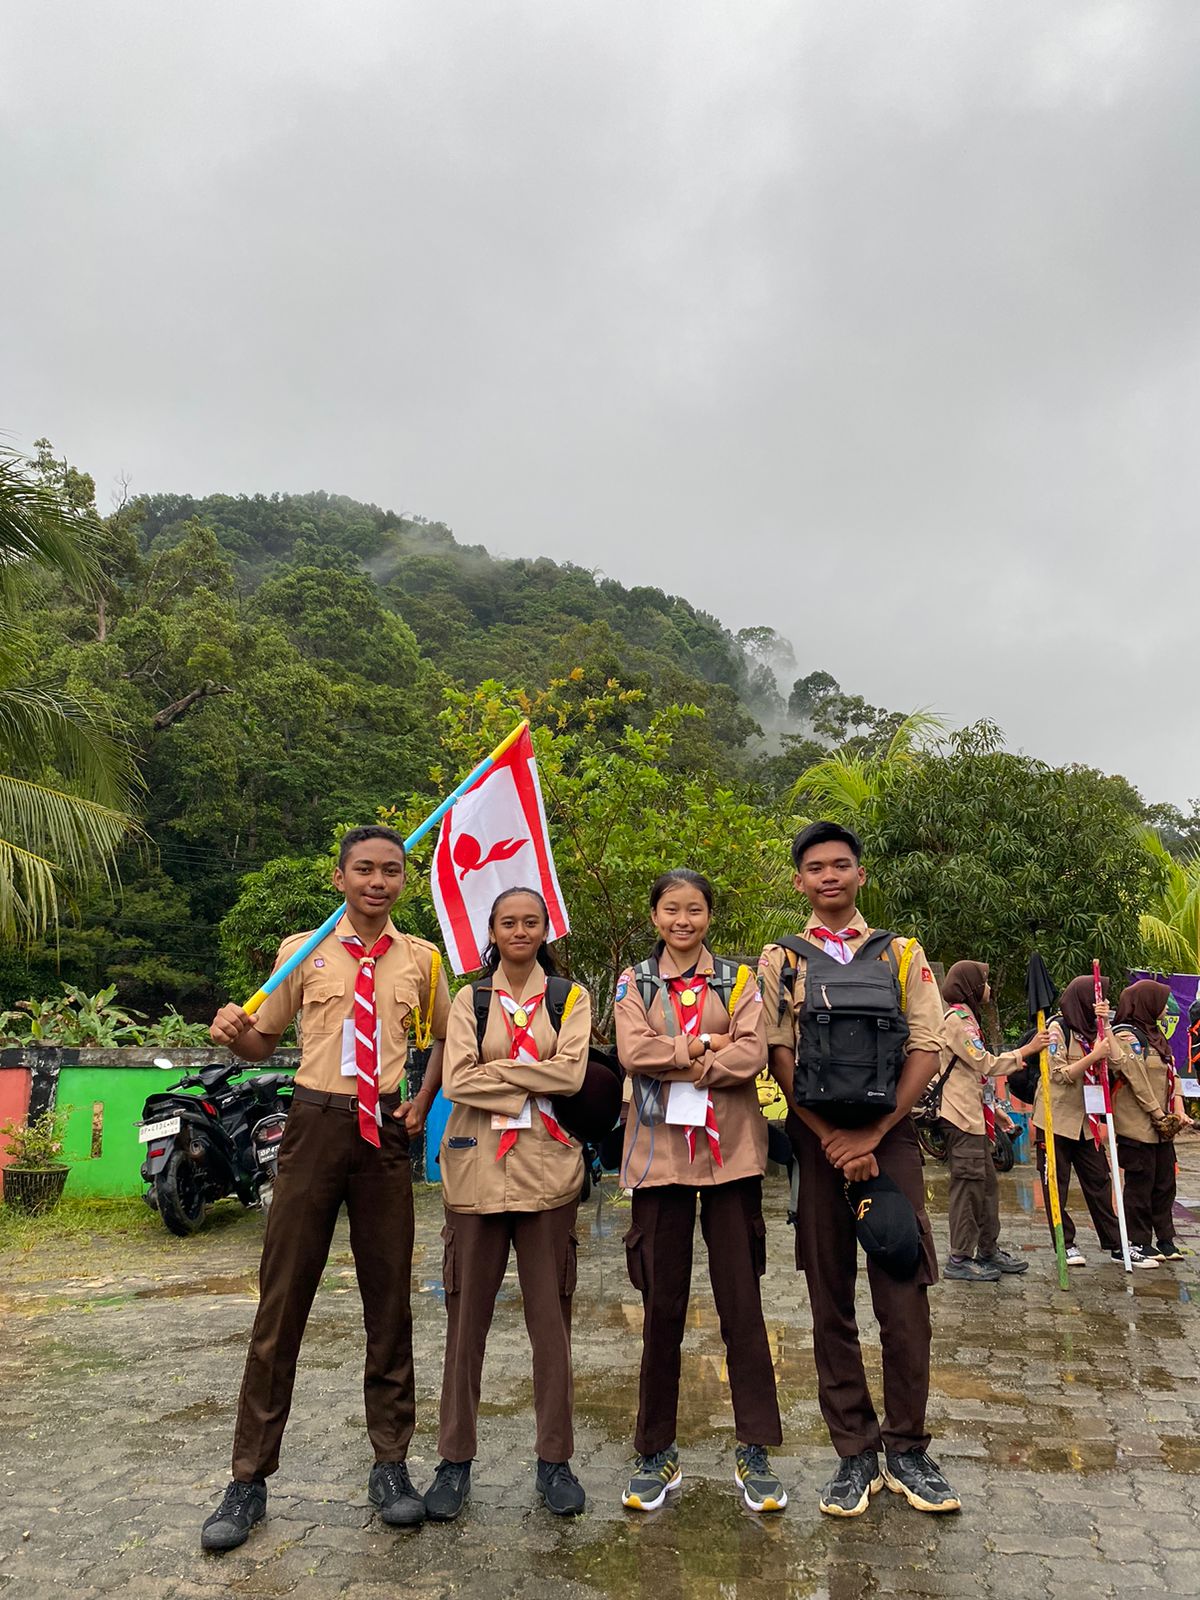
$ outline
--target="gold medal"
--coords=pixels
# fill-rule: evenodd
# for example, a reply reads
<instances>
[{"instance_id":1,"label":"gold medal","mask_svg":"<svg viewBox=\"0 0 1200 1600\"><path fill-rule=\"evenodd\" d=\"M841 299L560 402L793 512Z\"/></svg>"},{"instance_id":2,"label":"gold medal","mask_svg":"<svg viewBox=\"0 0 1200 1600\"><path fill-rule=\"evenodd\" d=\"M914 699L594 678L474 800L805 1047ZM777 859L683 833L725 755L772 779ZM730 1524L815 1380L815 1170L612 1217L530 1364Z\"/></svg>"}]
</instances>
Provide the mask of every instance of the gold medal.
<instances>
[{"instance_id":1,"label":"gold medal","mask_svg":"<svg viewBox=\"0 0 1200 1600\"><path fill-rule=\"evenodd\" d=\"M516 1026L523 1028L527 1025L529 1019L527 1013L524 1008L520 1007L513 1013L513 1020Z\"/></svg>"},{"instance_id":2,"label":"gold medal","mask_svg":"<svg viewBox=\"0 0 1200 1600\"><path fill-rule=\"evenodd\" d=\"M688 1007L693 1006L696 1002L697 997L695 991L689 987L681 992L679 997L681 1004Z\"/></svg>"}]
</instances>

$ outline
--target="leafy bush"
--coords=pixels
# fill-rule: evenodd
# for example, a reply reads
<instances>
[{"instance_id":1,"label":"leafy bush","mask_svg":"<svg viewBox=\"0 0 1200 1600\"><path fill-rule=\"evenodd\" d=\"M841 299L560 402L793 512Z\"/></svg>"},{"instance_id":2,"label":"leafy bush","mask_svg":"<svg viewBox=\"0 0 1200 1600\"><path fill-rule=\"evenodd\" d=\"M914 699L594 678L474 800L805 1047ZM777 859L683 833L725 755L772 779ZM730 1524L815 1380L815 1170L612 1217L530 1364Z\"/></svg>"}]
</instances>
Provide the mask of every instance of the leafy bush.
<instances>
[{"instance_id":1,"label":"leafy bush","mask_svg":"<svg viewBox=\"0 0 1200 1600\"><path fill-rule=\"evenodd\" d=\"M31 999L21 1000L15 1008L0 1014L0 1041L11 1044L109 1048L131 1046L204 1047L210 1042L207 1025L189 1022L172 1007L157 1022L146 1024L143 1013L114 1004L117 986L111 985L91 995L71 984L63 984L63 996L45 1000Z\"/></svg>"},{"instance_id":2,"label":"leafy bush","mask_svg":"<svg viewBox=\"0 0 1200 1600\"><path fill-rule=\"evenodd\" d=\"M9 1120L0 1127L0 1137L4 1138L12 1167L18 1169L36 1169L68 1165L61 1159L68 1115L70 1106L47 1111L21 1124Z\"/></svg>"}]
</instances>

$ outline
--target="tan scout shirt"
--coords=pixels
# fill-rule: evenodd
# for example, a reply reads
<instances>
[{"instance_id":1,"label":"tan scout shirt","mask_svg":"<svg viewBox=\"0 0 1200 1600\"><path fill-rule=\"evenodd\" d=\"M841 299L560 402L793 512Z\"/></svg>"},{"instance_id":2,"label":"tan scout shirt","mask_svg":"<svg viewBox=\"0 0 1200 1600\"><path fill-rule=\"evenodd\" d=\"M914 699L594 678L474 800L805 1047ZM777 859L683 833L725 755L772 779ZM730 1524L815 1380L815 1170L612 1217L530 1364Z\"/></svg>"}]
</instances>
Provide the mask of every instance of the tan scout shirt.
<instances>
[{"instance_id":1,"label":"tan scout shirt","mask_svg":"<svg viewBox=\"0 0 1200 1600\"><path fill-rule=\"evenodd\" d=\"M918 943L914 949L906 980L905 1014L911 1031L906 1050L941 1052L943 1040L943 1009L939 991L923 949ZM768 1047L783 1046L794 1052L797 1032L797 1017L805 995L804 965L798 965L792 990L791 1007L780 1016L780 976L787 953L778 945L768 945L760 957L759 970L763 996ZM811 929L824 925L821 918L812 914L802 933L822 950L822 941L812 938ZM856 909L847 926L859 929L864 939L872 931ZM898 954L906 941L897 940Z\"/></svg>"},{"instance_id":2,"label":"tan scout shirt","mask_svg":"<svg viewBox=\"0 0 1200 1600\"><path fill-rule=\"evenodd\" d=\"M342 941L357 936L348 915L343 916L333 931L263 1003L254 1017L255 1027L264 1034L281 1035L299 1011L301 1062L294 1081L315 1091L354 1094L355 1074L343 1075L343 1024L353 1018L358 962ZM407 1060L407 1036L415 1013L424 1021L429 1015L430 974L436 946L398 931L389 920L393 942L375 963L375 995L380 1034L380 1092L397 1093ZM444 1039L451 1005L444 964L439 958L439 975L433 1003L432 1038ZM276 970L310 935L301 932L282 941L277 958Z\"/></svg>"},{"instance_id":3,"label":"tan scout shirt","mask_svg":"<svg viewBox=\"0 0 1200 1600\"><path fill-rule=\"evenodd\" d=\"M481 1054L478 1046L473 994L469 985L458 992L451 1007L444 1059L443 1093L453 1104L439 1155L445 1206L452 1211L482 1213L549 1211L579 1197L583 1179L581 1147L573 1138L567 1146L550 1135L535 1104L530 1106L530 1126L519 1131L515 1144L502 1159L497 1160L501 1130L492 1126L493 1116L518 1117L529 1097L576 1093L584 1082L591 1029L591 1001L586 991L580 988L557 1037L542 1004L536 1008L530 1027L541 1060L530 1065L511 1059L512 1042L503 1007L493 991ZM546 976L539 966L522 987L514 987L502 964L491 981L520 1002L544 992Z\"/></svg>"},{"instance_id":4,"label":"tan scout shirt","mask_svg":"<svg viewBox=\"0 0 1200 1600\"><path fill-rule=\"evenodd\" d=\"M654 995L648 1013L631 971L621 974L614 1011L618 1055L628 1076L654 1079L667 1086L665 1102L669 1106L671 1085L690 1082L711 1092L723 1165L715 1165L704 1129L696 1130L693 1160L689 1161L685 1127L660 1121L652 1127L639 1123L636 1098L629 1106L620 1174L622 1183L634 1188L673 1184L689 1186L716 1185L763 1174L766 1165L767 1125L761 1111L756 1080L766 1061L764 1009L753 974L743 968L745 979L730 1016L719 993L708 988L699 1031L731 1037L728 1045L718 1051L708 1050L693 1063L689 1063L687 1039L678 1031L673 1038L667 1031L661 992ZM658 965L663 980L682 975L668 952L663 952ZM713 954L705 947L696 964L696 977L712 976Z\"/></svg>"},{"instance_id":5,"label":"tan scout shirt","mask_svg":"<svg viewBox=\"0 0 1200 1600\"><path fill-rule=\"evenodd\" d=\"M1064 1075L1064 1068L1081 1060L1088 1052L1079 1038L1072 1034L1067 1047L1063 1030L1057 1019L1048 1024L1051 1106L1054 1136L1075 1140L1080 1138L1085 1124L1083 1078L1074 1083ZM1039 1077L1032 1119L1035 1127L1044 1131L1045 1126L1042 1083Z\"/></svg>"},{"instance_id":6,"label":"tan scout shirt","mask_svg":"<svg viewBox=\"0 0 1200 1600\"><path fill-rule=\"evenodd\" d=\"M1114 1127L1118 1137L1141 1143L1160 1143L1155 1123L1172 1109L1169 1103L1170 1078L1167 1065L1155 1051L1145 1048L1132 1030L1120 1026L1114 1029L1114 1040L1121 1048L1121 1057L1110 1062Z\"/></svg>"},{"instance_id":7,"label":"tan scout shirt","mask_svg":"<svg viewBox=\"0 0 1200 1600\"><path fill-rule=\"evenodd\" d=\"M983 1111L983 1079L1006 1075L1019 1068L1022 1059L1017 1051L1008 1051L996 1057L987 1051L979 1024L969 1007L959 1004L951 1007L944 1016L945 1041L941 1053L941 1070L945 1070L952 1058L954 1063L943 1085L940 1115L965 1133L981 1135L987 1131Z\"/></svg>"}]
</instances>

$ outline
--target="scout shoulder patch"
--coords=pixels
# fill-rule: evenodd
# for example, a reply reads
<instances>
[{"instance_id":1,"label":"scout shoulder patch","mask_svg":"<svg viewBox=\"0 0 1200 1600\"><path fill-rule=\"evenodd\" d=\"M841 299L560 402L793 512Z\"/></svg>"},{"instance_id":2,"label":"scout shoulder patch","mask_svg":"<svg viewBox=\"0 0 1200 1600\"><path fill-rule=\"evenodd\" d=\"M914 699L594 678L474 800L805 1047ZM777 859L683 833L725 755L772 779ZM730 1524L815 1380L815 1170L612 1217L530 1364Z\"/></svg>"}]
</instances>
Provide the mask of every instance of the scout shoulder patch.
<instances>
[{"instance_id":1,"label":"scout shoulder patch","mask_svg":"<svg viewBox=\"0 0 1200 1600\"><path fill-rule=\"evenodd\" d=\"M628 992L630 984L632 980L632 974L630 970L626 969L620 976L615 993L615 1000L618 1001L622 1000Z\"/></svg>"}]
</instances>

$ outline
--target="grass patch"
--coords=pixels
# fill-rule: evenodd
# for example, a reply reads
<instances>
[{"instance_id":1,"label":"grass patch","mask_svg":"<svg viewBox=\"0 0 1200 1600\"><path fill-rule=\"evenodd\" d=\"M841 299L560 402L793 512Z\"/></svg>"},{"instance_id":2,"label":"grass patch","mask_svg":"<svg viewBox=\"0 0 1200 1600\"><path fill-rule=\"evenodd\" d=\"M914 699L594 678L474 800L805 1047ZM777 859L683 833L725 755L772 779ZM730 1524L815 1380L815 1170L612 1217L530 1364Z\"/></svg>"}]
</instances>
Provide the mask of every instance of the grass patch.
<instances>
[{"instance_id":1,"label":"grass patch","mask_svg":"<svg viewBox=\"0 0 1200 1600\"><path fill-rule=\"evenodd\" d=\"M138 1196L110 1198L64 1196L54 1209L41 1215L31 1216L0 1203L0 1251L14 1250L27 1253L42 1245L66 1242L84 1242L100 1235L107 1237L144 1237L163 1233L163 1224Z\"/></svg>"}]
</instances>

